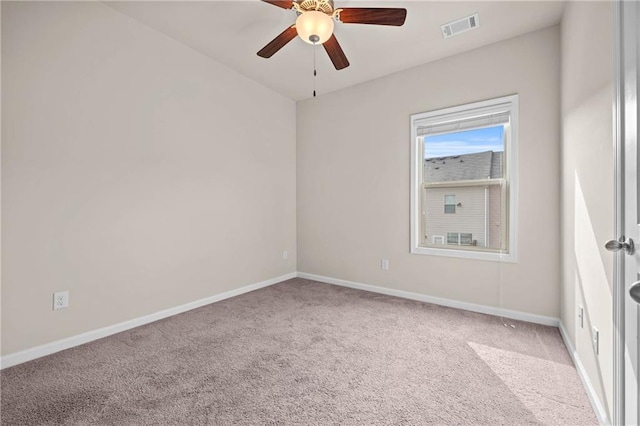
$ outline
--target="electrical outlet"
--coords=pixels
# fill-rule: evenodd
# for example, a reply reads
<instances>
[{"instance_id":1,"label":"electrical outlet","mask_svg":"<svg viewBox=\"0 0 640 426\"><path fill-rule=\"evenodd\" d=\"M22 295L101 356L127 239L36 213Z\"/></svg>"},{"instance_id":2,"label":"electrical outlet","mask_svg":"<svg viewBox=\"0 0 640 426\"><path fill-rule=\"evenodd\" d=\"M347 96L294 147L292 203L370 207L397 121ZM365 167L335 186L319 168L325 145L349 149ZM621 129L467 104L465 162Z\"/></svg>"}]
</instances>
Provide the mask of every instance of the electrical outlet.
<instances>
[{"instance_id":1,"label":"electrical outlet","mask_svg":"<svg viewBox=\"0 0 640 426\"><path fill-rule=\"evenodd\" d=\"M389 260L387 259L382 259L381 262L381 269L384 270L389 270Z\"/></svg>"},{"instance_id":2,"label":"electrical outlet","mask_svg":"<svg viewBox=\"0 0 640 426\"><path fill-rule=\"evenodd\" d=\"M592 330L592 341L594 350L596 355L600 354L599 353L599 332L596 327L593 327Z\"/></svg>"},{"instance_id":3,"label":"electrical outlet","mask_svg":"<svg viewBox=\"0 0 640 426\"><path fill-rule=\"evenodd\" d=\"M69 307L69 294L68 290L63 292L58 292L54 293L53 298L53 310L56 310L65 308Z\"/></svg>"},{"instance_id":4,"label":"electrical outlet","mask_svg":"<svg viewBox=\"0 0 640 426\"><path fill-rule=\"evenodd\" d=\"M584 308L580 305L578 305L578 314L579 324L580 328L584 328Z\"/></svg>"},{"instance_id":5,"label":"electrical outlet","mask_svg":"<svg viewBox=\"0 0 640 426\"><path fill-rule=\"evenodd\" d=\"M288 250L287 252L286 250L282 252L282 260L288 260Z\"/></svg>"}]
</instances>

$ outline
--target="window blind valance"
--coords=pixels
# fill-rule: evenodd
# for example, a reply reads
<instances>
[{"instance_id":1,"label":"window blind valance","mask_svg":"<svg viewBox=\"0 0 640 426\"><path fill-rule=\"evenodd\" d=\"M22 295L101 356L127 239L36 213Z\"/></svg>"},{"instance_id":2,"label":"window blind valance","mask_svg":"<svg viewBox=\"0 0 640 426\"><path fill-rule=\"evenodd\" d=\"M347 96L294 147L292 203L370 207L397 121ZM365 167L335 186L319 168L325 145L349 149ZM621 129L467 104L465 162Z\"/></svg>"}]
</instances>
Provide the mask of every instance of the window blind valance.
<instances>
[{"instance_id":1,"label":"window blind valance","mask_svg":"<svg viewBox=\"0 0 640 426\"><path fill-rule=\"evenodd\" d=\"M416 122L416 132L417 136L423 136L463 131L478 128L496 126L510 123L510 108L487 108L478 111L471 117L467 114L463 117L455 117L459 114L443 115L422 118Z\"/></svg>"}]
</instances>

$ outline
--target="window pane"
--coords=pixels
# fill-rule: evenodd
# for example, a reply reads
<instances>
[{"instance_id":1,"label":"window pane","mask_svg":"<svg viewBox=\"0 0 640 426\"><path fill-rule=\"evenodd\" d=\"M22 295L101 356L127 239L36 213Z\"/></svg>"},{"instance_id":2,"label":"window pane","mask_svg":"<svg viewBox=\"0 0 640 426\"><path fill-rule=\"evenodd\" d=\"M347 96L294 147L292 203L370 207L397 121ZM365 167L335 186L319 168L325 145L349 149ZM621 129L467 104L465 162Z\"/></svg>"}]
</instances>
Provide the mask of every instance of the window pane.
<instances>
[{"instance_id":1,"label":"window pane","mask_svg":"<svg viewBox=\"0 0 640 426\"><path fill-rule=\"evenodd\" d=\"M503 178L504 130L503 125L487 128L429 136L423 137L425 158L423 175L425 183L432 183Z\"/></svg>"},{"instance_id":2,"label":"window pane","mask_svg":"<svg viewBox=\"0 0 640 426\"><path fill-rule=\"evenodd\" d=\"M458 234L450 230L459 230L462 235L460 244L472 245L476 247L496 250L505 249L506 233L504 227L506 223L506 209L504 208L505 186L503 182L499 182L493 185L461 186L453 188L449 187L427 187L422 191L423 213L424 244L434 244L432 236L447 235L447 243L451 244L451 238L456 238L454 244L458 243ZM457 205L442 205L444 196L453 190L457 192L456 197ZM450 233L456 237L449 237Z\"/></svg>"},{"instance_id":3,"label":"window pane","mask_svg":"<svg viewBox=\"0 0 640 426\"><path fill-rule=\"evenodd\" d=\"M447 235L447 244L453 244L498 250L506 248L506 233L504 228L506 221L506 191L504 177L504 126L499 126L423 137L425 157L424 164L423 180L425 187L422 200L425 237L424 244L435 244L428 235ZM459 232L448 232L453 229Z\"/></svg>"},{"instance_id":4,"label":"window pane","mask_svg":"<svg viewBox=\"0 0 640 426\"><path fill-rule=\"evenodd\" d=\"M447 233L447 243L450 244L458 244L458 233Z\"/></svg>"}]
</instances>

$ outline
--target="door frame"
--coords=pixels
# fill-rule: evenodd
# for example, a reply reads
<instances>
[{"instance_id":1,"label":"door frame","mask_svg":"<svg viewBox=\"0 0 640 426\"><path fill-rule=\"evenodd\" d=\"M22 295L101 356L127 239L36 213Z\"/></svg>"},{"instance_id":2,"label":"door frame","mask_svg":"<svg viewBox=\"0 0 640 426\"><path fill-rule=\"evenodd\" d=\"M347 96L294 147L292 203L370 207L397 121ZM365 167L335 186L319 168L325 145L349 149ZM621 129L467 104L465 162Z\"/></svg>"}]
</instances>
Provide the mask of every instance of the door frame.
<instances>
[{"instance_id":1,"label":"door frame","mask_svg":"<svg viewBox=\"0 0 640 426\"><path fill-rule=\"evenodd\" d=\"M637 118L630 123L626 118L627 114L637 114L638 94L638 57L640 26L635 18L640 14L640 7L634 2L626 2L622 0L616 0L613 4L613 24L614 32L613 36L614 84L613 122L614 164L614 233L616 237L625 236L625 170L625 150L630 150L637 158ZM613 336L614 340L613 391L613 407L612 420L614 425L625 425L625 412L630 408L625 406L625 337L625 306L627 295L626 289L629 279L625 274L625 253L621 251L614 255L613 294ZM637 186L637 163L635 176L626 176L635 179L633 187ZM634 99L631 106L626 102L629 96ZM629 136L635 136L634 140L627 140ZM636 129L630 129L634 124Z\"/></svg>"}]
</instances>

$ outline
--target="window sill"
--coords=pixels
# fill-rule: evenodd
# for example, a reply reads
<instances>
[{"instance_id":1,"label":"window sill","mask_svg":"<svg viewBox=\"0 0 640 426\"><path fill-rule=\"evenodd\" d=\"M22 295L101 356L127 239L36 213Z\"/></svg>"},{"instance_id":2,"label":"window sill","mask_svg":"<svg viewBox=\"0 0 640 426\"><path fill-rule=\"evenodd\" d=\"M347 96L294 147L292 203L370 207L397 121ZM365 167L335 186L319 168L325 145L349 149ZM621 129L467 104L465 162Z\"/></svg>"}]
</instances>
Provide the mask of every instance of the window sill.
<instances>
[{"instance_id":1,"label":"window sill","mask_svg":"<svg viewBox=\"0 0 640 426\"><path fill-rule=\"evenodd\" d=\"M412 247L411 254L459 258L464 259L482 260L489 261L513 263L517 263L517 257L515 253L504 253L488 252L471 250L449 249L444 249L428 247Z\"/></svg>"}]
</instances>

